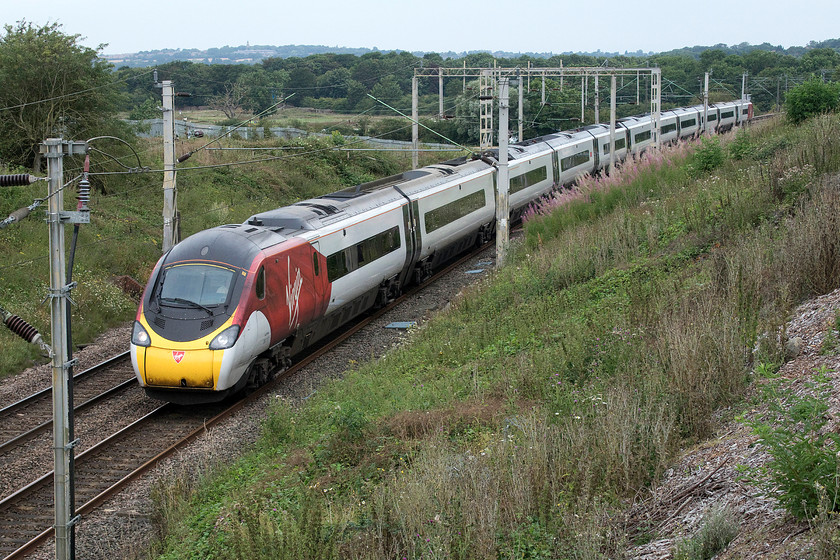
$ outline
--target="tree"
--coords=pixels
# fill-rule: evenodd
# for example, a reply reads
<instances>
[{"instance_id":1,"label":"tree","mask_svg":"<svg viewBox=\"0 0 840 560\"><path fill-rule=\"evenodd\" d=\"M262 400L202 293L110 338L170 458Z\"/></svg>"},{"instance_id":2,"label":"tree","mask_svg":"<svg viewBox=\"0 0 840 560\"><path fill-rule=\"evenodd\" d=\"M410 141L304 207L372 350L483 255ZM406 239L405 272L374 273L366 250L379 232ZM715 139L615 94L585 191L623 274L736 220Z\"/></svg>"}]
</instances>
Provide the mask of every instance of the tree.
<instances>
[{"instance_id":1,"label":"tree","mask_svg":"<svg viewBox=\"0 0 840 560\"><path fill-rule=\"evenodd\" d=\"M259 67L254 67L252 71L243 74L238 78L237 83L242 89L243 94L242 107L256 114L264 112L282 100L284 88L288 79L288 74L283 71L266 72Z\"/></svg>"},{"instance_id":2,"label":"tree","mask_svg":"<svg viewBox=\"0 0 840 560\"><path fill-rule=\"evenodd\" d=\"M19 165L31 164L37 172L40 166L39 144L49 137L62 137L70 139L82 139L103 133L104 128L114 126L114 114L118 93L113 84L110 64L98 58L97 51L77 44L80 36L63 34L59 23L36 27L24 20L13 25L4 25L5 33L0 39L0 113L0 159Z\"/></svg>"},{"instance_id":3,"label":"tree","mask_svg":"<svg viewBox=\"0 0 840 560\"><path fill-rule=\"evenodd\" d=\"M242 111L242 104L245 97L245 86L238 81L232 84L225 84L223 92L218 95L213 97L209 100L209 104L213 107L223 112L228 119L235 119L237 115Z\"/></svg>"},{"instance_id":4,"label":"tree","mask_svg":"<svg viewBox=\"0 0 840 560\"><path fill-rule=\"evenodd\" d=\"M812 116L837 109L840 104L840 84L834 83L824 83L819 79L814 78L790 90L787 94L785 101L785 108L788 118L794 123L799 123Z\"/></svg>"}]
</instances>

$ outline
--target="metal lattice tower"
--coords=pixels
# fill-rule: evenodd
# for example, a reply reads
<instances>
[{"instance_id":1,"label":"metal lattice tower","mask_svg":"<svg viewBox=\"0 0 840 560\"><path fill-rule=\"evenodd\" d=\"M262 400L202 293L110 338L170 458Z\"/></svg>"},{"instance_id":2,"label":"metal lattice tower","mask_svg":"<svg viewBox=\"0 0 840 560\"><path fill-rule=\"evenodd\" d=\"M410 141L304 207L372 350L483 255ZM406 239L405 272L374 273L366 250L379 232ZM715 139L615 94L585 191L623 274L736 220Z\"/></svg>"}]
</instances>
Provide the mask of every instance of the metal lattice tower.
<instances>
[{"instance_id":1,"label":"metal lattice tower","mask_svg":"<svg viewBox=\"0 0 840 560\"><path fill-rule=\"evenodd\" d=\"M482 69L479 79L480 124L480 149L482 152L493 146L493 101L496 90L496 79L495 72L491 69Z\"/></svg>"},{"instance_id":2,"label":"metal lattice tower","mask_svg":"<svg viewBox=\"0 0 840 560\"><path fill-rule=\"evenodd\" d=\"M661 105L661 71L658 67L651 70L651 115L653 143L654 148L660 148L660 127Z\"/></svg>"}]
</instances>

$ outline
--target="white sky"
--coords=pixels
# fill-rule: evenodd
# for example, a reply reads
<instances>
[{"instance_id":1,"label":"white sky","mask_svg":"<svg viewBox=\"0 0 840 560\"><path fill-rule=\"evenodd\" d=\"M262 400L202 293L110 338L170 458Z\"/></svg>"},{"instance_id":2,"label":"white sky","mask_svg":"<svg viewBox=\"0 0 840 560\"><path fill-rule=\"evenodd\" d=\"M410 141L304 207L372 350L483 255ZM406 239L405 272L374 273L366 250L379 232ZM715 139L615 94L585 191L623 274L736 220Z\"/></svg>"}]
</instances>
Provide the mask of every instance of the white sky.
<instances>
[{"instance_id":1,"label":"white sky","mask_svg":"<svg viewBox=\"0 0 840 560\"><path fill-rule=\"evenodd\" d=\"M509 0L460 1L456 0L293 0L140 0L130 3L123 0L0 0L0 23L7 25L24 19L37 25L59 22L64 33L81 35L83 44L94 49L105 42L104 55L170 48L206 48L247 44L279 45L296 44L443 52L481 50L521 52L609 51L664 51L686 46L767 42L786 47L840 37L840 0L800 0L793 2L766 0L641 1L619 0Z\"/></svg>"}]
</instances>

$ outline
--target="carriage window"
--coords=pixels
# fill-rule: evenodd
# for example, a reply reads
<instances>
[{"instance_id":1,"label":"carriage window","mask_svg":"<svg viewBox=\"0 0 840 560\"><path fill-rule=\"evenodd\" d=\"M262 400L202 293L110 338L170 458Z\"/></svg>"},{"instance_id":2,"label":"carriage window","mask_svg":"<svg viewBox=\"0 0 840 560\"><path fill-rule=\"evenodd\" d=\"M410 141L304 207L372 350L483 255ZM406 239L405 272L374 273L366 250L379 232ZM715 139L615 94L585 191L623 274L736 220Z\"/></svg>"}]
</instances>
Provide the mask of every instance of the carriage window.
<instances>
[{"instance_id":1,"label":"carriage window","mask_svg":"<svg viewBox=\"0 0 840 560\"><path fill-rule=\"evenodd\" d=\"M616 137L615 140L615 149L620 150L625 148L625 137L620 138ZM604 154L610 154L610 144L606 143L604 146Z\"/></svg>"},{"instance_id":2,"label":"carriage window","mask_svg":"<svg viewBox=\"0 0 840 560\"><path fill-rule=\"evenodd\" d=\"M651 131L649 130L636 134L634 137L634 141L635 143L639 143L650 139L651 137Z\"/></svg>"},{"instance_id":3,"label":"carriage window","mask_svg":"<svg viewBox=\"0 0 840 560\"><path fill-rule=\"evenodd\" d=\"M577 153L571 156L566 157L561 159L561 171L565 171L572 168L588 162L589 160L589 151L585 150Z\"/></svg>"},{"instance_id":4,"label":"carriage window","mask_svg":"<svg viewBox=\"0 0 840 560\"><path fill-rule=\"evenodd\" d=\"M424 220L427 233L438 229L453 222L462 217L482 208L486 205L486 199L484 190L479 190L462 198L443 205L424 214Z\"/></svg>"},{"instance_id":5,"label":"carriage window","mask_svg":"<svg viewBox=\"0 0 840 560\"><path fill-rule=\"evenodd\" d=\"M708 121L716 121L717 119L717 115L714 113L709 113L708 116Z\"/></svg>"},{"instance_id":6,"label":"carriage window","mask_svg":"<svg viewBox=\"0 0 840 560\"><path fill-rule=\"evenodd\" d=\"M358 243L327 256L327 268L328 280L332 282L400 248L401 242L398 226L370 237ZM355 255L356 259L354 264L351 258Z\"/></svg>"},{"instance_id":7,"label":"carriage window","mask_svg":"<svg viewBox=\"0 0 840 560\"><path fill-rule=\"evenodd\" d=\"M547 176L547 168L544 166L539 168L531 170L521 175L510 178L509 193L514 193L522 190L527 187L535 185L542 181L546 180Z\"/></svg>"},{"instance_id":8,"label":"carriage window","mask_svg":"<svg viewBox=\"0 0 840 560\"><path fill-rule=\"evenodd\" d=\"M721 119L730 118L734 117L734 111L728 111L726 112L722 112L721 115Z\"/></svg>"},{"instance_id":9,"label":"carriage window","mask_svg":"<svg viewBox=\"0 0 840 560\"><path fill-rule=\"evenodd\" d=\"M345 251L344 249L332 254L327 257L327 268L328 278L330 282L337 280L350 272L347 265L347 261Z\"/></svg>"},{"instance_id":10,"label":"carriage window","mask_svg":"<svg viewBox=\"0 0 840 560\"><path fill-rule=\"evenodd\" d=\"M661 127L661 134L666 134L670 132L676 131L676 123L672 123Z\"/></svg>"},{"instance_id":11,"label":"carriage window","mask_svg":"<svg viewBox=\"0 0 840 560\"><path fill-rule=\"evenodd\" d=\"M319 275L319 264L318 253L317 251L313 251L313 267L314 275L317 276Z\"/></svg>"},{"instance_id":12,"label":"carriage window","mask_svg":"<svg viewBox=\"0 0 840 560\"><path fill-rule=\"evenodd\" d=\"M696 126L697 123L696 118L693 118L682 121L681 122L681 127L684 128L688 128Z\"/></svg>"},{"instance_id":13,"label":"carriage window","mask_svg":"<svg viewBox=\"0 0 840 560\"><path fill-rule=\"evenodd\" d=\"M360 267L390 253L400 247L399 228L396 226L388 230L368 238L356 245L357 251L357 259L358 267Z\"/></svg>"},{"instance_id":14,"label":"carriage window","mask_svg":"<svg viewBox=\"0 0 840 560\"><path fill-rule=\"evenodd\" d=\"M257 298L261 300L265 298L265 271L264 267L261 267L258 273L255 288Z\"/></svg>"}]
</instances>

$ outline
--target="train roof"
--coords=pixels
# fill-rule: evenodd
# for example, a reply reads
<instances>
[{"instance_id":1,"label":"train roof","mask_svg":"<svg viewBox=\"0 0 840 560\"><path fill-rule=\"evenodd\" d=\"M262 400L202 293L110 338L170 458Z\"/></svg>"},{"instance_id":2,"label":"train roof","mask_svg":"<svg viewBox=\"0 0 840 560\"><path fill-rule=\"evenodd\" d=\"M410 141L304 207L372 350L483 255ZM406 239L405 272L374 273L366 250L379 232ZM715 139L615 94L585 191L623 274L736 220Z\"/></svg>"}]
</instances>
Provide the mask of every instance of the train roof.
<instances>
[{"instance_id":1,"label":"train roof","mask_svg":"<svg viewBox=\"0 0 840 560\"><path fill-rule=\"evenodd\" d=\"M490 169L490 164L480 160L473 160L462 157L361 184L315 198L298 202L294 204L254 215L248 219L245 225L256 227L263 227L292 236L302 232L315 230L344 219L391 203L405 201L405 196L420 192L440 184L471 176L483 169Z\"/></svg>"},{"instance_id":2,"label":"train roof","mask_svg":"<svg viewBox=\"0 0 840 560\"><path fill-rule=\"evenodd\" d=\"M165 265L186 261L205 260L229 263L242 268L248 268L256 255L262 250L286 241L287 237L274 230L243 224L229 224L198 232L175 245L167 255Z\"/></svg>"}]
</instances>

